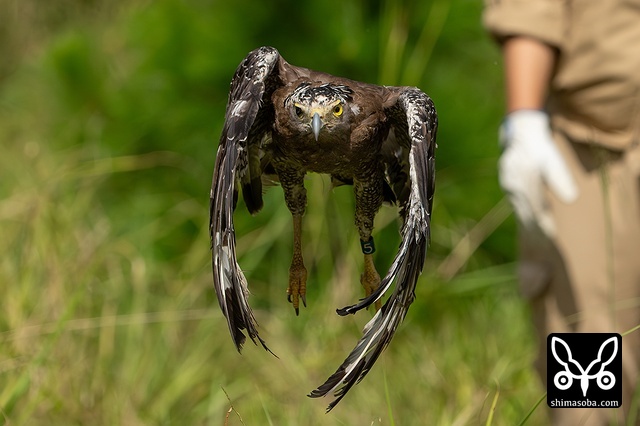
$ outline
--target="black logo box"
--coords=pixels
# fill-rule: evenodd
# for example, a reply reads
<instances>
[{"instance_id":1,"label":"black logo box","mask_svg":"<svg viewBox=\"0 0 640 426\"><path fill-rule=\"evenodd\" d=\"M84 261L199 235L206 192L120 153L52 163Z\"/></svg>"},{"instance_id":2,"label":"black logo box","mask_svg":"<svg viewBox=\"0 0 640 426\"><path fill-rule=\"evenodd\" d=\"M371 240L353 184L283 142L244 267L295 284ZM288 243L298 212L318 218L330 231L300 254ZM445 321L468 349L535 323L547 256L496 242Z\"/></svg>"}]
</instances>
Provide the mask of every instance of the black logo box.
<instances>
[{"instance_id":1,"label":"black logo box","mask_svg":"<svg viewBox=\"0 0 640 426\"><path fill-rule=\"evenodd\" d=\"M603 407L609 408L622 406L622 337L616 333L551 333L547 339L547 403L551 408L590 407L594 408Z\"/></svg>"}]
</instances>

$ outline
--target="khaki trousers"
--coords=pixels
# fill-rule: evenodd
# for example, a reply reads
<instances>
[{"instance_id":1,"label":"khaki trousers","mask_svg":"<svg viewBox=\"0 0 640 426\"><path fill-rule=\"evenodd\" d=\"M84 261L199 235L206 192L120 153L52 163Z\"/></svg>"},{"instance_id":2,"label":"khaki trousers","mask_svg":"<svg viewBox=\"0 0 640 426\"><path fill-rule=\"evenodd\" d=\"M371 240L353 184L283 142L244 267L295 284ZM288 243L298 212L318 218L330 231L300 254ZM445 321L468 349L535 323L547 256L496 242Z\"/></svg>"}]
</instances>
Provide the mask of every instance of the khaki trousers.
<instances>
[{"instance_id":1,"label":"khaki trousers","mask_svg":"<svg viewBox=\"0 0 640 426\"><path fill-rule=\"evenodd\" d=\"M622 153L582 143L569 142L562 134L556 134L555 139L572 172L580 192L578 200L570 205L562 203L549 190L548 194L549 205L556 222L557 234L552 240L520 230L520 261L518 271L522 293L529 300L539 343L539 350L536 367L546 387L546 339L550 332L617 332L622 334L640 324L640 145ZM548 409L554 425L573 425L640 424L640 390L638 384L638 372L640 361L640 329L623 336L623 409Z\"/></svg>"}]
</instances>

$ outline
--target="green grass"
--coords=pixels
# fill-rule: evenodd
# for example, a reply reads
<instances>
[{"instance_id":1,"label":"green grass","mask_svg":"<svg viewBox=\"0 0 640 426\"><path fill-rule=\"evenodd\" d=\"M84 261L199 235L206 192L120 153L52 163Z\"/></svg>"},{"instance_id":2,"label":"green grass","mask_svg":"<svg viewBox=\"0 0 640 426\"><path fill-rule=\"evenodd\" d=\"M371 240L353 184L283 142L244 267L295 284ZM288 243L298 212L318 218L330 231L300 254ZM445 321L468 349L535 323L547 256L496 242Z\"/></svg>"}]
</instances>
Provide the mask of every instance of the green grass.
<instances>
[{"instance_id":1,"label":"green grass","mask_svg":"<svg viewBox=\"0 0 640 426\"><path fill-rule=\"evenodd\" d=\"M374 9L361 2L329 2L291 10L292 16L307 23L296 32L271 29L275 11L247 2L257 13L244 18L239 6L166 0L152 4L139 2L130 7L80 6L62 20L55 10L30 43L29 56L14 41L1 47L15 65L0 83L0 352L0 425L162 424L192 425L476 425L546 424L545 411L536 406L544 392L532 368L534 340L526 306L516 293L513 269L513 222L505 221L506 213L495 178L495 130L501 110L498 70L485 58L497 55L479 27L479 3L463 0L396 6L391 0ZM329 415L324 413L328 400L312 400L305 395L331 375L356 342L371 312L340 318L334 311L362 297L359 283L362 261L353 220L353 194L348 187L331 190L328 179L314 175L308 179L309 205L304 224L303 248L309 271L308 305L296 318L285 294L291 250L291 220L278 187L267 192L264 211L252 218L241 203L236 214L239 258L252 290L251 300L263 336L278 359L248 342L241 356L234 348L211 286L208 233L208 189L229 79L244 53L261 44L275 44L291 62L386 84L417 84L434 97L440 114L437 187L431 249L414 304L394 340L367 377ZM378 270L387 269L399 241L395 208L384 207L376 221ZM18 12L12 26L16 39L34 22ZM338 44L335 55L314 55ZM479 72L485 79L468 78L469 69ZM342 19L322 19L329 12Z\"/></svg>"},{"instance_id":2,"label":"green grass","mask_svg":"<svg viewBox=\"0 0 640 426\"><path fill-rule=\"evenodd\" d=\"M6 424L222 424L231 405L247 424L390 424L391 417L398 424L476 424L493 417L493 424L509 424L522 418L541 392L531 370L533 348L525 312L508 279L510 268L461 275L450 282L443 282L428 269L419 286L417 300L392 345L369 376L329 415L323 414L327 401L311 400L304 395L333 372L356 341L369 313L341 319L333 310L358 298L360 262L349 209L337 210L339 194L326 194L325 181L313 178L309 184L311 202L305 228L305 252L311 264L309 307L297 319L285 298L290 230L288 213L281 207L279 189L273 189L267 202L273 216L268 234L263 228L240 233L241 264L246 266L263 335L279 359L248 343L242 357L234 349L211 289L205 220L206 200L185 200L172 211L134 231L121 231L123 226L100 207L100 196L92 189L110 173L99 172L100 162L72 164L66 151L63 167L60 156L43 149L31 161L15 149L10 157L26 159L27 170L0 203L3 256L1 274L4 288L0 362L0 403ZM177 261L159 261L151 252L166 229L188 221L201 222L198 235ZM336 241L333 253L325 236L330 225L336 233L353 237ZM324 207L337 215L333 218L321 212ZM241 424L232 415L227 424ZM4 161L3 171L13 167Z\"/></svg>"}]
</instances>

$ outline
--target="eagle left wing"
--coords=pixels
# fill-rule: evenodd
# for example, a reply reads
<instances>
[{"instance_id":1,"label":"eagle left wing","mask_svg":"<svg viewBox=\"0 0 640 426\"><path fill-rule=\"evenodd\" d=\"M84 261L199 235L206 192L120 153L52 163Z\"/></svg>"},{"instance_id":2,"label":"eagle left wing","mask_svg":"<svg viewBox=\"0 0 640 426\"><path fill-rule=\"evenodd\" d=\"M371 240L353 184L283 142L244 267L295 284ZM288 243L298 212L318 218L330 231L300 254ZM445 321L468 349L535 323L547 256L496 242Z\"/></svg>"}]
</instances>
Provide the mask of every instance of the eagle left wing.
<instances>
[{"instance_id":1,"label":"eagle left wing","mask_svg":"<svg viewBox=\"0 0 640 426\"><path fill-rule=\"evenodd\" d=\"M269 350L258 334L256 321L247 300L249 292L246 279L237 262L233 216L238 191L237 184L241 183L243 187L243 196L249 209L254 214L262 205L260 180L261 174L258 145L269 128L273 109L270 98L275 86L281 84L278 74L280 56L276 49L264 46L251 52L239 66L232 80L223 130L217 153L210 196L210 231L214 285L220 306L227 320L230 332L237 349L241 350L246 338L242 330L246 329L247 333L254 343L260 342L265 349Z\"/></svg>"},{"instance_id":2,"label":"eagle left wing","mask_svg":"<svg viewBox=\"0 0 640 426\"><path fill-rule=\"evenodd\" d=\"M363 329L363 336L339 368L326 382L310 393L309 397L320 397L332 393L336 399L328 406L327 411L335 407L351 388L361 381L390 342L398 326L402 321L415 297L415 288L424 263L430 236L430 222L435 183L435 155L437 124L437 114L432 100L418 88L402 87L389 87L391 104L385 111L391 122L393 133L398 144L398 151L408 150L408 170L400 175L407 179L408 197L398 199L403 218L402 239L399 249L387 274L376 291L358 303L338 310L339 315L353 314L380 299L395 280L396 286L392 295ZM391 188L404 186L402 182L390 182Z\"/></svg>"}]
</instances>

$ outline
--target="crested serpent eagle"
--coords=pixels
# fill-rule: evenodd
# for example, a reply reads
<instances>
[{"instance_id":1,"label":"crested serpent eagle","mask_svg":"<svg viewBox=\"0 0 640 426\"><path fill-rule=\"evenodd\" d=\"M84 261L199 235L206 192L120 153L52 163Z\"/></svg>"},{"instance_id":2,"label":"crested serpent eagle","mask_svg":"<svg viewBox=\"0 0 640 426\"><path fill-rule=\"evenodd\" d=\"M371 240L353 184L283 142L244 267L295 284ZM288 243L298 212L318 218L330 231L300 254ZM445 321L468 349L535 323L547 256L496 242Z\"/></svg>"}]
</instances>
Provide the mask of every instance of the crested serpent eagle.
<instances>
[{"instance_id":1,"label":"crested serpent eagle","mask_svg":"<svg viewBox=\"0 0 640 426\"><path fill-rule=\"evenodd\" d=\"M248 287L246 279L237 261L233 215L240 188L249 213L257 213L263 205L263 183L277 181L282 186L286 203L292 215L294 240L287 295L298 315L300 302L306 306L306 269L303 261L301 231L306 204L304 176L308 172L329 174L334 185L353 184L355 196L355 220L364 257L364 271L360 278L366 295L356 304L336 310L341 315L352 314L374 303L378 311L364 328L362 337L337 371L308 396L318 397L333 393L335 398L326 411L332 409L355 383L361 381L389 343L415 297L414 291L423 266L430 237L430 222L435 183L436 111L431 98L415 87L392 87L367 84L292 65L286 62L275 48L262 47L249 53L236 70L231 84L223 129L217 153L210 196L210 230L214 284L220 306L226 318L233 341L240 352L246 338L243 329L255 343L269 350L258 333L257 324L248 302ZM400 247L388 271L381 281L372 258L375 249L372 233L375 216L384 201L397 203L402 221ZM396 287L382 306L380 299L394 282Z\"/></svg>"}]
</instances>

